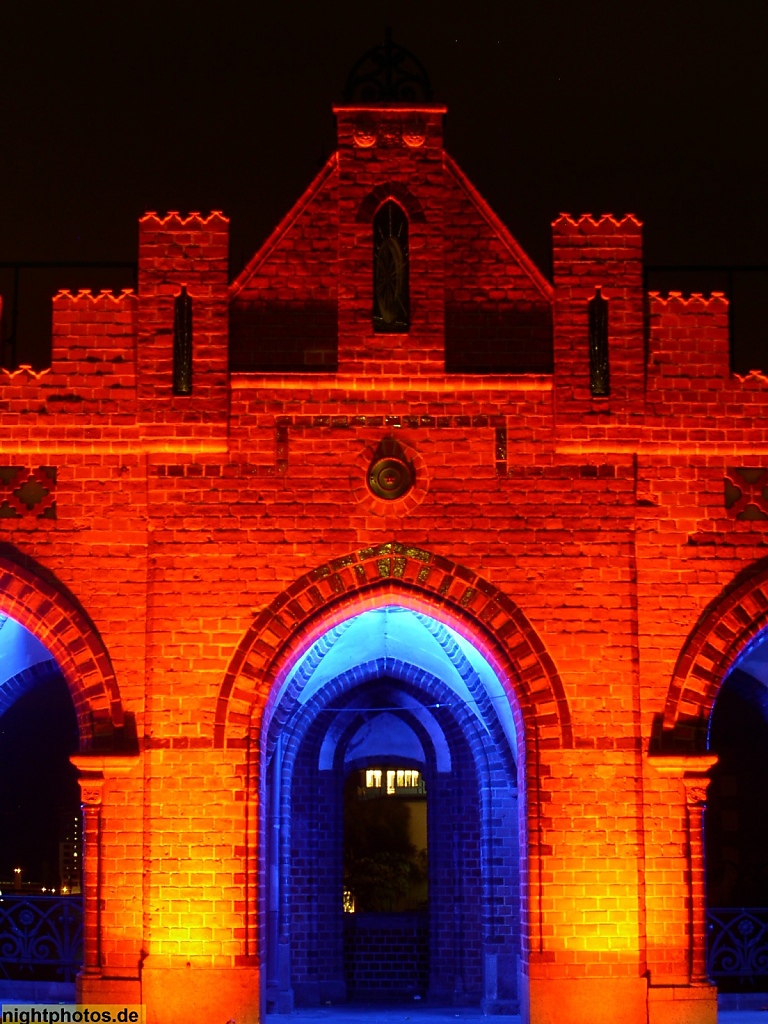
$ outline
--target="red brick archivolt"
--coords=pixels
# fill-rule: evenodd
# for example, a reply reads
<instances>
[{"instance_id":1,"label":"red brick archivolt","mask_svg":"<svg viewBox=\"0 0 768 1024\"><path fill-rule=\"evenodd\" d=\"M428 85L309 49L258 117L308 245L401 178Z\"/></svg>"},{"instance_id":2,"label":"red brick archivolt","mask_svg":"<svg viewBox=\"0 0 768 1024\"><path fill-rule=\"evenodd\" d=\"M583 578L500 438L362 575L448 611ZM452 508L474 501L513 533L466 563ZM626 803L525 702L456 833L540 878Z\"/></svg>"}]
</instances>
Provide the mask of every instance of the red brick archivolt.
<instances>
[{"instance_id":1,"label":"red brick archivolt","mask_svg":"<svg viewBox=\"0 0 768 1024\"><path fill-rule=\"evenodd\" d=\"M437 618L469 638L488 661L501 681L509 680L513 707L518 707L526 733L541 747L571 747L573 742L570 715L560 677L535 630L514 601L472 570L413 545L390 541L335 558L300 577L259 614L238 647L228 669L218 696L215 723L215 745L243 746L254 706L266 707L268 699L308 647L337 624L368 609L394 603Z\"/></svg>"},{"instance_id":2,"label":"red brick archivolt","mask_svg":"<svg viewBox=\"0 0 768 1024\"><path fill-rule=\"evenodd\" d=\"M81 611L53 584L7 558L0 557L0 612L14 619L26 628L44 645L55 660L71 694L78 719L81 749L86 750L96 745L108 745L113 741L115 731L124 725L123 711L115 675L105 648L95 628Z\"/></svg>"},{"instance_id":3,"label":"red brick archivolt","mask_svg":"<svg viewBox=\"0 0 768 1024\"><path fill-rule=\"evenodd\" d=\"M678 659L668 693L664 713L664 729L672 729L682 721L689 720L707 721L722 683L734 664L768 624L768 565L742 583L728 589L709 606L688 639ZM692 730L691 742L700 746L706 737L706 730Z\"/></svg>"}]
</instances>

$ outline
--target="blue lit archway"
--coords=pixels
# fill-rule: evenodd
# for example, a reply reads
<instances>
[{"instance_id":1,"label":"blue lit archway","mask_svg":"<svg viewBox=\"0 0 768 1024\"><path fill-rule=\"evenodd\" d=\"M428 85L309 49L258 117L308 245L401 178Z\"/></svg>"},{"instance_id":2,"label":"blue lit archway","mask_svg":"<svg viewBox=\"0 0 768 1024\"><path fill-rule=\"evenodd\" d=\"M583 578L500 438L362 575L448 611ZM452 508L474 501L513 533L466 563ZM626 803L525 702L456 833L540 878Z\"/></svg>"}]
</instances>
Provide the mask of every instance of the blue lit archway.
<instances>
[{"instance_id":1,"label":"blue lit archway","mask_svg":"<svg viewBox=\"0 0 768 1024\"><path fill-rule=\"evenodd\" d=\"M454 1003L480 1004L490 1011L517 1009L516 962L520 949L520 845L517 802L518 739L508 693L483 655L454 629L428 615L393 604L355 615L330 628L297 659L271 701L261 729L262 775L262 918L267 1007L288 1013L295 1003L307 1005L375 997L389 975L389 994L422 994ZM375 760L417 767L427 780L430 864L428 920L429 968L423 992L411 991L416 983L398 963L385 963L362 979L350 965L351 922L343 916L341 793L348 771ZM387 943L382 931L376 941Z\"/></svg>"}]
</instances>

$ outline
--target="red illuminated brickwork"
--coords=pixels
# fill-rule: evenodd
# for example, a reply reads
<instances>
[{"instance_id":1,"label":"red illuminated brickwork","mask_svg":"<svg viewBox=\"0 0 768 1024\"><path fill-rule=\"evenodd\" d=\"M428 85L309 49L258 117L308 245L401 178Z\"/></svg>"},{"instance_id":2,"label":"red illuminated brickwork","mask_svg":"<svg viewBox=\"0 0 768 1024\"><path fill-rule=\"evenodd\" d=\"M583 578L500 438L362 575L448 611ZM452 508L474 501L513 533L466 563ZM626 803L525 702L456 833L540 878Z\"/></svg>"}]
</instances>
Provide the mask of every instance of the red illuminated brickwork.
<instances>
[{"instance_id":1,"label":"red illuminated brickwork","mask_svg":"<svg viewBox=\"0 0 768 1024\"><path fill-rule=\"evenodd\" d=\"M531 1022L661 1024L714 1021L715 996L703 973L703 876L700 823L707 779L706 722L725 672L766 624L763 559L767 521L728 501L724 480L760 509L763 484L738 473L766 466L768 391L763 375L730 375L726 299L642 294L641 226L634 217L561 217L554 223L554 281L544 278L443 150L441 106L338 107L339 150L235 281L228 282L226 218L148 214L139 222L139 289L119 296L59 293L53 300L53 362L49 371L4 373L0 414L2 467L20 467L55 498L56 517L23 511L1 471L4 498L17 514L3 517L0 611L19 620L47 646L69 685L80 720L86 833L86 961L79 992L87 1002L146 1002L149 1024L216 1018L254 1023L274 996L277 1009L322 993L318 977L334 973L334 999L344 996L337 776L313 777L331 733L319 709L270 777L279 724L298 729L285 708L309 715L290 686L309 651L317 662L358 616L396 606L462 638L471 654L443 638L441 669L361 658L322 685L330 707L361 686L355 714L368 715L364 688L389 672L437 793L453 777L457 799L435 796L431 821L434 862L432 921L432 993L523 1013ZM373 217L390 200L408 217L410 328L391 333L374 330ZM589 304L599 289L607 304L610 394L594 395L590 385ZM184 287L192 303L192 392L173 392L174 301ZM400 453L413 478L393 501L370 490L369 468L381 450ZM492 699L475 682L487 663L500 685ZM516 737L490 727L495 714ZM352 742L339 725L333 743Z\"/></svg>"}]
</instances>

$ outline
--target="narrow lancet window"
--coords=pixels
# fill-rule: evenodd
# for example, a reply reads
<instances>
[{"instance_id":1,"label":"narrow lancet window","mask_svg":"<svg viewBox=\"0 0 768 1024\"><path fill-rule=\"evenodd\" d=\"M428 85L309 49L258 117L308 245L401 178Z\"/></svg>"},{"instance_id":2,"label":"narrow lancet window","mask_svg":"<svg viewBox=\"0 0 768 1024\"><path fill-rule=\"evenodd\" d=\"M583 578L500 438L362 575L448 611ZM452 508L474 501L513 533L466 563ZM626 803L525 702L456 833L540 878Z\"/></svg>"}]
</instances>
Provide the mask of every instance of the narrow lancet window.
<instances>
[{"instance_id":1,"label":"narrow lancet window","mask_svg":"<svg viewBox=\"0 0 768 1024\"><path fill-rule=\"evenodd\" d=\"M408 222L406 215L399 205L393 201L388 201L378 210L373 223L373 329L378 332L407 332L410 324Z\"/></svg>"},{"instance_id":2,"label":"narrow lancet window","mask_svg":"<svg viewBox=\"0 0 768 1024\"><path fill-rule=\"evenodd\" d=\"M174 300L174 337L173 360L173 393L180 395L189 395L192 391L192 302L184 285L181 292Z\"/></svg>"},{"instance_id":3,"label":"narrow lancet window","mask_svg":"<svg viewBox=\"0 0 768 1024\"><path fill-rule=\"evenodd\" d=\"M598 397L610 395L609 353L608 348L608 302L602 295L601 287L597 287L595 295L589 302L590 385L591 395Z\"/></svg>"}]
</instances>

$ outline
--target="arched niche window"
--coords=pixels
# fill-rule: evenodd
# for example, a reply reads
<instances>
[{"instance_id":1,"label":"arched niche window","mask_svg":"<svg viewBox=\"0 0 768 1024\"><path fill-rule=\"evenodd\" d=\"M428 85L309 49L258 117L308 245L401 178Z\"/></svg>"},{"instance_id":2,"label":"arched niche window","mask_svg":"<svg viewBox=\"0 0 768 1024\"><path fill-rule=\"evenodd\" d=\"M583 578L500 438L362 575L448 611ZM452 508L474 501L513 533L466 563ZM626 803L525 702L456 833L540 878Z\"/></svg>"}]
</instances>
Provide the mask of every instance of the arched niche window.
<instances>
[{"instance_id":1,"label":"arched niche window","mask_svg":"<svg viewBox=\"0 0 768 1024\"><path fill-rule=\"evenodd\" d=\"M404 211L396 202L389 200L382 205L374 217L373 226L373 320L374 330L378 332L406 332L410 325L408 220Z\"/></svg>"},{"instance_id":2,"label":"arched niche window","mask_svg":"<svg viewBox=\"0 0 768 1024\"><path fill-rule=\"evenodd\" d=\"M608 340L608 301L602 296L602 287L597 287L594 296L588 303L590 370L590 384L591 394L595 397L606 397L610 395L609 351Z\"/></svg>"},{"instance_id":3,"label":"arched niche window","mask_svg":"<svg viewBox=\"0 0 768 1024\"><path fill-rule=\"evenodd\" d=\"M192 328L193 322L192 301L184 285L180 293L174 300L174 333L173 356L173 393L179 395L188 395L192 393Z\"/></svg>"}]
</instances>

